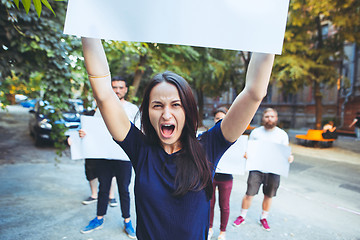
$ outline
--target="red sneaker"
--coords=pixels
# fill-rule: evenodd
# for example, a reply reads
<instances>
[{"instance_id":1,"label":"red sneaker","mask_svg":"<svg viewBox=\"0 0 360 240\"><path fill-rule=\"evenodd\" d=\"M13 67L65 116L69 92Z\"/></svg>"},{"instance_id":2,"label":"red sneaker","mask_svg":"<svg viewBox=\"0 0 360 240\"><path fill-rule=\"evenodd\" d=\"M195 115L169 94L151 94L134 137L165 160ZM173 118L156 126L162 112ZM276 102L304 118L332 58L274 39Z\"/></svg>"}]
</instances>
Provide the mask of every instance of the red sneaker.
<instances>
[{"instance_id":1,"label":"red sneaker","mask_svg":"<svg viewBox=\"0 0 360 240\"><path fill-rule=\"evenodd\" d=\"M270 231L270 228L267 222L266 218L262 218L264 219L260 219L260 225L265 229L263 230Z\"/></svg>"},{"instance_id":2,"label":"red sneaker","mask_svg":"<svg viewBox=\"0 0 360 240\"><path fill-rule=\"evenodd\" d=\"M238 227L243 223L245 223L245 219L241 216L240 216L233 222L233 226Z\"/></svg>"}]
</instances>

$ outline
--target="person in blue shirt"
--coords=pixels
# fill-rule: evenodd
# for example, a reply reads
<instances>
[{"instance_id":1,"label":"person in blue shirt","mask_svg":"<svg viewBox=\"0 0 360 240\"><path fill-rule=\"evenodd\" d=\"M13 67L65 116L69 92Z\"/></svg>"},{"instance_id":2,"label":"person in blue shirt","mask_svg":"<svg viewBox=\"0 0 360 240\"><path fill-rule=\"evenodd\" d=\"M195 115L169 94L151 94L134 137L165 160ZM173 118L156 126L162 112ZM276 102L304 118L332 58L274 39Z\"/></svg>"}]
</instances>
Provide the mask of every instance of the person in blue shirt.
<instances>
[{"instance_id":1,"label":"person in blue shirt","mask_svg":"<svg viewBox=\"0 0 360 240\"><path fill-rule=\"evenodd\" d=\"M266 93L274 58L273 54L253 53L247 73L246 87L236 98L224 119L206 132L198 139L196 133L198 126L198 114L196 102L189 85L181 76L169 71L155 75L146 88L140 109L141 123L141 130L135 127L129 120L117 97L112 90L110 82L111 78L105 53L100 39L82 38L83 50L86 67L94 95L108 129L115 141L120 145L130 158L135 172L135 203L137 216L136 235L139 240L161 240L208 239L210 200L212 192L212 181L218 161L231 144L237 140L249 124Z\"/></svg>"},{"instance_id":2,"label":"person in blue shirt","mask_svg":"<svg viewBox=\"0 0 360 240\"><path fill-rule=\"evenodd\" d=\"M233 178L232 174L219 173L215 173L213 181L213 190L212 197L210 203L210 221L208 239L211 239L214 233L213 228L214 213L216 198L216 187L218 190L218 197L220 212L220 231L219 235L217 239L220 240L226 240L226 230L230 213L230 197L232 189L233 183ZM214 115L214 119L215 125L219 121L224 118L228 110L226 107L220 107L215 110Z\"/></svg>"}]
</instances>

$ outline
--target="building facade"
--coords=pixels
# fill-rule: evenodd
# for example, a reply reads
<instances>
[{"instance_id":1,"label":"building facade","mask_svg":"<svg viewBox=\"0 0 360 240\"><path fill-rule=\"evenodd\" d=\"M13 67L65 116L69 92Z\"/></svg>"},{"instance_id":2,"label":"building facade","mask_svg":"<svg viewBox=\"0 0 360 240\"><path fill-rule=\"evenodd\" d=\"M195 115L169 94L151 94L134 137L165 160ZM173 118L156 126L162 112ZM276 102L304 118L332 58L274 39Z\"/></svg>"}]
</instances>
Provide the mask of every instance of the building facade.
<instances>
[{"instance_id":1,"label":"building facade","mask_svg":"<svg viewBox=\"0 0 360 240\"><path fill-rule=\"evenodd\" d=\"M354 131L348 127L355 117L356 113L360 111L360 76L359 72L360 66L360 55L359 46L350 43L345 45L345 53L347 57L339 64L339 69L341 78L336 85L332 87L322 86L322 118L323 122L333 120L339 129L346 131ZM264 108L271 107L276 108L279 114L280 125L285 128L315 128L315 101L312 86L306 86L295 94L288 94L284 93L273 84L271 84L268 90L268 94L261 105L256 115L253 120L254 124L259 124L261 120L261 113Z\"/></svg>"}]
</instances>

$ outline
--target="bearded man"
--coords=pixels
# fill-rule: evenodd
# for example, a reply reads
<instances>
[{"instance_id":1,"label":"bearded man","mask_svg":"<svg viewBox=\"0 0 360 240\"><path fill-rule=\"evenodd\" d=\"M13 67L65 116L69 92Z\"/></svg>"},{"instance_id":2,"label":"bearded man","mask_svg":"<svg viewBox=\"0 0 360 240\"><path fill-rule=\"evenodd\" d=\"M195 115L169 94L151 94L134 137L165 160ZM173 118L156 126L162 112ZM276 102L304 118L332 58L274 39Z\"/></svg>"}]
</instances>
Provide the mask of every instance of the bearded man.
<instances>
[{"instance_id":1,"label":"bearded man","mask_svg":"<svg viewBox=\"0 0 360 240\"><path fill-rule=\"evenodd\" d=\"M250 208L253 197L258 194L259 189L262 183L264 197L262 205L262 213L260 219L260 224L265 230L270 231L270 228L267 221L267 216L268 216L272 201L272 198L276 196L277 189L279 188L280 180L280 175L275 174L271 173L264 173L260 171L250 171L247 182L247 190L245 196L243 197L242 204L241 215L234 221L233 225L237 227L241 225L245 222L246 215L249 208ZM263 112L262 121L263 126L254 129L249 136L249 140L257 140L268 141L274 143L280 144L289 145L289 138L286 132L278 127L277 128L278 115L276 109L268 108ZM290 155L288 160L290 163L294 160L293 155Z\"/></svg>"}]
</instances>

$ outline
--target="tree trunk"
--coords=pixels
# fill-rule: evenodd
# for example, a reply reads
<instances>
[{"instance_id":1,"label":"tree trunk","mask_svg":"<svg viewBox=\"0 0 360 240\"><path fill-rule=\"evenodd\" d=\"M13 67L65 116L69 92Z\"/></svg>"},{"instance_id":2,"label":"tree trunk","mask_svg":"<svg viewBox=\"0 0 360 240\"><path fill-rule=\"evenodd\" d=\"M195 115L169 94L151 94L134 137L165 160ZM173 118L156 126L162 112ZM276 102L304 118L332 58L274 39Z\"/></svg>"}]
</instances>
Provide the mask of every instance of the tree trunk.
<instances>
[{"instance_id":1,"label":"tree trunk","mask_svg":"<svg viewBox=\"0 0 360 240\"><path fill-rule=\"evenodd\" d=\"M86 82L83 87L83 90L81 96L83 102L83 106L86 111L89 107L92 107L92 105L89 100L89 86Z\"/></svg>"},{"instance_id":2,"label":"tree trunk","mask_svg":"<svg viewBox=\"0 0 360 240\"><path fill-rule=\"evenodd\" d=\"M297 97L295 95L295 100L292 100L292 103L291 103L293 107L292 106L291 115L291 119L290 126L288 127L292 128L295 128L297 126L296 121L297 116L296 115L298 107L297 101Z\"/></svg>"},{"instance_id":3,"label":"tree trunk","mask_svg":"<svg viewBox=\"0 0 360 240\"><path fill-rule=\"evenodd\" d=\"M321 124L322 118L322 95L320 90L320 86L318 82L315 81L314 86L315 104L315 129L322 129L322 122Z\"/></svg>"},{"instance_id":4,"label":"tree trunk","mask_svg":"<svg viewBox=\"0 0 360 240\"><path fill-rule=\"evenodd\" d=\"M9 94L5 94L6 98L7 102L8 100L9 105L14 105L16 103L15 98L15 94L13 94L7 93Z\"/></svg>"},{"instance_id":5,"label":"tree trunk","mask_svg":"<svg viewBox=\"0 0 360 240\"><path fill-rule=\"evenodd\" d=\"M199 127L203 126L203 121L204 109L204 105L203 90L201 89L197 89L196 91L198 103L198 106L199 110L198 108L199 118Z\"/></svg>"},{"instance_id":6,"label":"tree trunk","mask_svg":"<svg viewBox=\"0 0 360 240\"><path fill-rule=\"evenodd\" d=\"M247 52L241 51L240 53L243 61L244 63L244 82L246 82L246 78L248 66L250 62L251 54L251 52ZM232 96L232 101L234 101L239 93L240 93L242 89L239 89L236 83L235 82L235 77L231 77L230 82L231 82L233 91Z\"/></svg>"},{"instance_id":7,"label":"tree trunk","mask_svg":"<svg viewBox=\"0 0 360 240\"><path fill-rule=\"evenodd\" d=\"M244 62L245 76L246 76L247 71L249 63L250 63L251 56L251 52L246 52L246 54L242 51L241 50L241 55Z\"/></svg>"},{"instance_id":8,"label":"tree trunk","mask_svg":"<svg viewBox=\"0 0 360 240\"><path fill-rule=\"evenodd\" d=\"M130 99L132 99L136 96L141 80L144 73L143 67L145 66L146 59L146 55L141 55L139 61L139 62L136 69L134 78L132 86L133 88L129 95L130 95Z\"/></svg>"},{"instance_id":9,"label":"tree trunk","mask_svg":"<svg viewBox=\"0 0 360 240\"><path fill-rule=\"evenodd\" d=\"M245 69L244 73L245 83L246 85L246 78L247 72L251 57L251 52L246 52L246 56L245 53L242 51L241 53L243 61L244 61L244 71ZM239 94L240 90L239 92L236 92L236 95Z\"/></svg>"},{"instance_id":10,"label":"tree trunk","mask_svg":"<svg viewBox=\"0 0 360 240\"><path fill-rule=\"evenodd\" d=\"M316 71L315 75L316 79L314 83L315 106L315 129L322 129L322 123L321 125L322 117L322 96L320 88L320 83L317 82L317 79L319 79L318 75L322 73L317 72L320 70L314 70ZM317 34L318 43L317 41L317 49L322 49L323 47L322 29L320 15L316 18Z\"/></svg>"}]
</instances>

